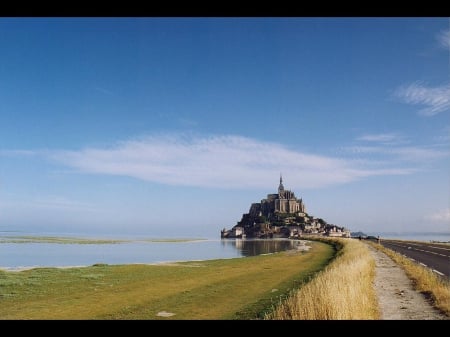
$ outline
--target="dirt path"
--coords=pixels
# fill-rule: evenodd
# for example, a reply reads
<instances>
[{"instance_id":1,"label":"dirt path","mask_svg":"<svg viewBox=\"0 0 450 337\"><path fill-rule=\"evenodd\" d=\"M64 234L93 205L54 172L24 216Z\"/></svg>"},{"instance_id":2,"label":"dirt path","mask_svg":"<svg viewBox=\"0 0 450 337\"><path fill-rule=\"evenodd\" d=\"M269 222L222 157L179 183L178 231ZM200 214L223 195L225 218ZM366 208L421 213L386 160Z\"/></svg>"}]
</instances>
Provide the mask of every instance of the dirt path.
<instances>
[{"instance_id":1,"label":"dirt path","mask_svg":"<svg viewBox=\"0 0 450 337\"><path fill-rule=\"evenodd\" d=\"M384 253L368 245L368 246L374 257L376 265L376 272L374 286L378 297L382 320L444 320L449 318L442 314L430 304L423 294L413 289L412 281L406 275L403 269Z\"/></svg>"}]
</instances>

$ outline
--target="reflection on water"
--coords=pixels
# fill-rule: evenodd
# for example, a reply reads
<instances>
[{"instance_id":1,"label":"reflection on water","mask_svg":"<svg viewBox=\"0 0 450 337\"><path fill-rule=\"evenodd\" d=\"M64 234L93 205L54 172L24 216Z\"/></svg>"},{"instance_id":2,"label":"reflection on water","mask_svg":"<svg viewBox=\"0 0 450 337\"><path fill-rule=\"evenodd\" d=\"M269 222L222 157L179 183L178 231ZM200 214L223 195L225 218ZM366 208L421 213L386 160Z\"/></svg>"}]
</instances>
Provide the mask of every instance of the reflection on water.
<instances>
[{"instance_id":1,"label":"reflection on water","mask_svg":"<svg viewBox=\"0 0 450 337\"><path fill-rule=\"evenodd\" d=\"M295 248L298 243L298 241L291 240L287 239L222 239L222 244L234 246L239 252L243 256L253 256L257 255L273 253L287 250Z\"/></svg>"},{"instance_id":2,"label":"reflection on water","mask_svg":"<svg viewBox=\"0 0 450 337\"><path fill-rule=\"evenodd\" d=\"M0 269L17 269L34 267L81 266L91 265L96 263L119 264L142 263L153 263L218 259L244 257L277 252L294 248L300 243L296 240L282 239L221 239L217 240L210 240L179 242L156 242L134 241L112 244L85 244L37 243L4 243L0 242Z\"/></svg>"}]
</instances>

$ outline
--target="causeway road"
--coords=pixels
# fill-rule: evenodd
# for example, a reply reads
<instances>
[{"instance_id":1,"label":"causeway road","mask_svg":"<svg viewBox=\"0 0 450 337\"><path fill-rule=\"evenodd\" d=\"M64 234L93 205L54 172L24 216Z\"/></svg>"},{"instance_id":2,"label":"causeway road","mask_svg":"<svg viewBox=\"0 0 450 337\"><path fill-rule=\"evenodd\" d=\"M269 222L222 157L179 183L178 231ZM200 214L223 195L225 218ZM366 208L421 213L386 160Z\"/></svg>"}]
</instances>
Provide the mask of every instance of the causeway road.
<instances>
[{"instance_id":1,"label":"causeway road","mask_svg":"<svg viewBox=\"0 0 450 337\"><path fill-rule=\"evenodd\" d=\"M381 244L387 248L388 248L406 256L431 269L436 273L446 278L450 278L450 244L434 243L411 241L385 239L381 238Z\"/></svg>"}]
</instances>

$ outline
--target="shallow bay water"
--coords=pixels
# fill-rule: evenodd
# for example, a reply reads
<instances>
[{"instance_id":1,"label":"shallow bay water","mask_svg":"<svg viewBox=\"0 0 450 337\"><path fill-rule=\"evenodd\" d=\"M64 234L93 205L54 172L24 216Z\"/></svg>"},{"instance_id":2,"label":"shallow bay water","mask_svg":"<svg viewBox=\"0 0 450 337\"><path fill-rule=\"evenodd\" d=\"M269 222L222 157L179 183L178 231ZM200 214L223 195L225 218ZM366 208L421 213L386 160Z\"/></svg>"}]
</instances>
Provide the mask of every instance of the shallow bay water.
<instances>
[{"instance_id":1,"label":"shallow bay water","mask_svg":"<svg viewBox=\"0 0 450 337\"><path fill-rule=\"evenodd\" d=\"M86 266L98 263L113 264L123 264L140 263L144 264L183 261L234 258L272 253L295 248L298 242L286 239L259 240L223 239L217 239L182 241L177 241L127 240L116 243L59 243L37 242L11 242L3 237L3 243L0 239L0 268L8 270L14 270L33 267L57 267Z\"/></svg>"}]
</instances>

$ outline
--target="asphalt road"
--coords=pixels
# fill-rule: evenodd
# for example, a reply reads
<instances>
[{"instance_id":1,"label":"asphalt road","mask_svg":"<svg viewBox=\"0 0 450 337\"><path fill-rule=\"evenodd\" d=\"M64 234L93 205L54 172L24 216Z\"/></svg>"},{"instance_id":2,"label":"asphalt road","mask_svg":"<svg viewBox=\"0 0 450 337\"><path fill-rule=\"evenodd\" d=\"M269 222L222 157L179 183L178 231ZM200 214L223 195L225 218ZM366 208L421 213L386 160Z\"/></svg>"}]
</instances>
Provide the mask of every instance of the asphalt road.
<instances>
[{"instance_id":1,"label":"asphalt road","mask_svg":"<svg viewBox=\"0 0 450 337\"><path fill-rule=\"evenodd\" d=\"M434 243L403 241L381 239L381 244L387 248L395 251L415 260L421 264L430 268L435 272L450 279L450 245Z\"/></svg>"}]
</instances>

